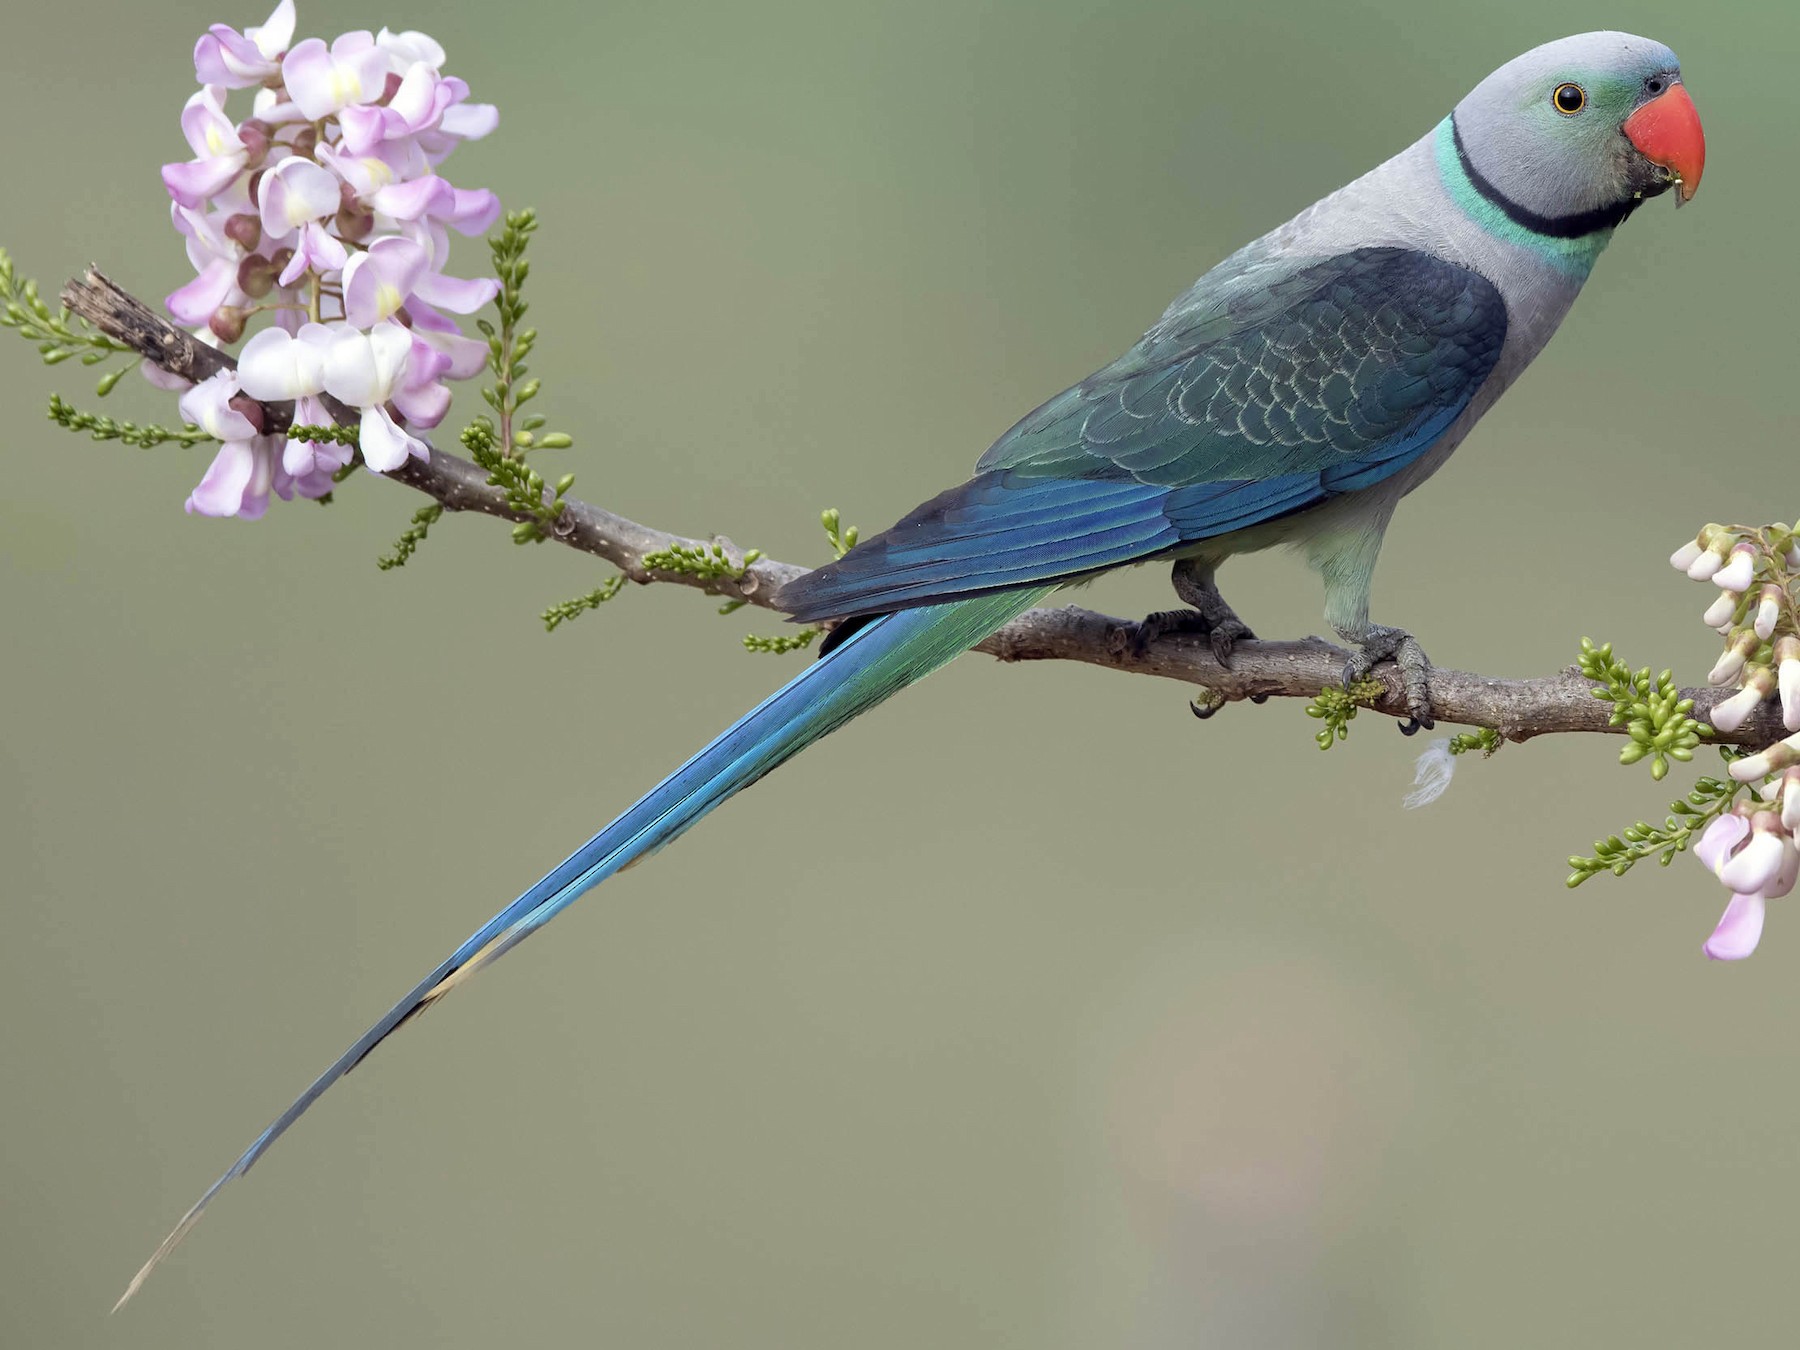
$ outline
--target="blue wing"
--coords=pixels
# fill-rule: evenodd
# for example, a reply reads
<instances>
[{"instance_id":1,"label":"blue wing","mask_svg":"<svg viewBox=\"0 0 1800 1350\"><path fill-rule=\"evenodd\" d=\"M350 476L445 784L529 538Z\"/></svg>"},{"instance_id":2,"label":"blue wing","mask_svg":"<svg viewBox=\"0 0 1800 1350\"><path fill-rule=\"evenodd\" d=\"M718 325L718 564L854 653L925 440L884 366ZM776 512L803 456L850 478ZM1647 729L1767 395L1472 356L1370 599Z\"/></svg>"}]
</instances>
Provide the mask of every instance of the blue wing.
<instances>
[{"instance_id":1,"label":"blue wing","mask_svg":"<svg viewBox=\"0 0 1800 1350\"><path fill-rule=\"evenodd\" d=\"M1507 326L1505 304L1495 285L1468 269L1414 250L1370 247L1316 262L1216 307L1178 305L1124 357L1026 416L983 455L973 479L929 501L837 562L789 583L778 600L799 621L877 613L997 590L1060 581L1179 551L1182 546L1285 516L1379 483L1428 450L1471 401L1498 361Z\"/></svg>"}]
</instances>

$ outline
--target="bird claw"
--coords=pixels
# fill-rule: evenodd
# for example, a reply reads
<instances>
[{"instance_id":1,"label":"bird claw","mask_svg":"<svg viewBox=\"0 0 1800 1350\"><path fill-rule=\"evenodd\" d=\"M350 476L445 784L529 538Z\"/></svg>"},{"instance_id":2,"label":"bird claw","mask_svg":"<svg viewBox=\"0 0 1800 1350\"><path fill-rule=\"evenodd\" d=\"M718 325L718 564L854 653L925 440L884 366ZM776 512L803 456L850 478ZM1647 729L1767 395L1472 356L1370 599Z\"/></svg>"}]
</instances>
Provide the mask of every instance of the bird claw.
<instances>
[{"instance_id":1,"label":"bird claw","mask_svg":"<svg viewBox=\"0 0 1800 1350\"><path fill-rule=\"evenodd\" d=\"M1346 663L1343 674L1344 687L1368 679L1376 664L1391 659L1400 670L1408 718L1397 725L1403 735L1410 736L1436 727L1429 692L1430 662L1416 638L1404 629L1373 625L1357 643L1357 650Z\"/></svg>"},{"instance_id":2,"label":"bird claw","mask_svg":"<svg viewBox=\"0 0 1800 1350\"><path fill-rule=\"evenodd\" d=\"M1190 633L1206 637L1213 655L1220 665L1228 667L1238 641L1255 640L1253 631L1233 614L1216 618L1193 609L1153 612L1137 623L1122 626L1115 641L1115 649L1136 659L1143 659L1156 641L1166 634Z\"/></svg>"}]
</instances>

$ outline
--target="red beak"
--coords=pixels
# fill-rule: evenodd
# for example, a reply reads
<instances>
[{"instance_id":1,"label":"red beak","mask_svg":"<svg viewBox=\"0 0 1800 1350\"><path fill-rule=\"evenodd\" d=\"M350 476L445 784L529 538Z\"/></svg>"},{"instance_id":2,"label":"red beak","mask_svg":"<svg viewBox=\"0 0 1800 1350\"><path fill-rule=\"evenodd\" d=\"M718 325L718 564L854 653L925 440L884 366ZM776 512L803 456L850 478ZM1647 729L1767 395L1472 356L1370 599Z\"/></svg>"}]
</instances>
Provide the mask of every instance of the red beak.
<instances>
[{"instance_id":1,"label":"red beak","mask_svg":"<svg viewBox=\"0 0 1800 1350\"><path fill-rule=\"evenodd\" d=\"M1637 150L1653 163L1674 174L1680 202L1691 200L1699 186L1705 162L1705 139L1698 113L1684 86L1676 82L1665 92L1637 109L1624 121L1622 130Z\"/></svg>"}]
</instances>

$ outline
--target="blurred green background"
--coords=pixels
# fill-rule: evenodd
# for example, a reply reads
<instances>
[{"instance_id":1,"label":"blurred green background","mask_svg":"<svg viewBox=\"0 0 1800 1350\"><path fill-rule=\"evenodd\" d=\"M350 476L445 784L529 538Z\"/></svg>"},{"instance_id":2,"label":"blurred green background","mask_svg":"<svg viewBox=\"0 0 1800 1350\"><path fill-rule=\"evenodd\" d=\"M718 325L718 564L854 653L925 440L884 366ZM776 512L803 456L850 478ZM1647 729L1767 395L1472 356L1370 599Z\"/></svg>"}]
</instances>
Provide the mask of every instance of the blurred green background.
<instances>
[{"instance_id":1,"label":"blurred green background","mask_svg":"<svg viewBox=\"0 0 1800 1350\"><path fill-rule=\"evenodd\" d=\"M1763 954L1729 969L1699 955L1723 896L1692 862L1566 892L1562 857L1671 796L1597 740L1546 740L1465 765L1443 802L1401 811L1418 744L1367 718L1328 756L1296 703L1236 708L1201 727L1177 686L1060 664L1007 668L973 657L841 734L585 905L354 1074L210 1218L124 1315L104 1312L167 1225L312 1074L488 913L799 664L738 649L778 624L671 587L636 591L551 637L535 614L606 574L564 549L515 550L495 521L448 519L402 573L373 567L419 500L364 478L328 509L279 503L256 525L181 514L209 454L93 445L43 423L51 389L93 405L89 379L3 338L0 657L0 1346L632 1345L636 1347L1791 1345L1799 936L1779 905ZM1703 520L1788 516L1793 430L1796 9L1789 3L1054 3L702 1L436 6L303 3L300 34L424 26L503 123L449 170L543 213L533 284L546 412L578 433L576 492L647 522L821 561L820 507L874 529L954 480L1016 416L1116 353L1217 258L1420 135L1487 70L1538 41L1603 25L1651 33L1680 51L1713 148L1696 210L1647 209L1624 230L1546 358L1396 521L1377 582L1377 617L1415 627L1440 663L1515 676L1566 665L1584 632L1696 680L1711 659L1700 594L1662 561ZM91 259L152 298L189 276L159 183L205 24L260 22L266 10L172 1L16 9L0 60L0 241L50 286ZM1298 562L1268 555L1226 570L1227 593L1265 634L1316 632L1320 594ZM1110 580L1090 602L1125 615L1168 603L1161 570ZM114 414L172 420L173 402L130 380Z\"/></svg>"}]
</instances>

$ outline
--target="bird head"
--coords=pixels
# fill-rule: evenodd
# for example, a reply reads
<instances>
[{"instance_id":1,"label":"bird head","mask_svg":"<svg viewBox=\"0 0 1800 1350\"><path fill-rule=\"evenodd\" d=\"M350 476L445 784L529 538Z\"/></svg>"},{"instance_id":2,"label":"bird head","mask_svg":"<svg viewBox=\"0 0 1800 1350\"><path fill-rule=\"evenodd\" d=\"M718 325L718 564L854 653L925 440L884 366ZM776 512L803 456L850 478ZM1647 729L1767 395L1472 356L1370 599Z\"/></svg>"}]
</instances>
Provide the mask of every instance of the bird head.
<instances>
[{"instance_id":1,"label":"bird head","mask_svg":"<svg viewBox=\"0 0 1800 1350\"><path fill-rule=\"evenodd\" d=\"M1561 39L1524 53L1487 77L1456 106L1453 123L1459 152L1470 175L1511 204L1549 222L1623 218L1639 201L1674 189L1677 206L1695 196L1704 166L1706 144L1698 114L1685 88L1676 55L1661 43L1620 32L1594 32Z\"/></svg>"}]
</instances>

